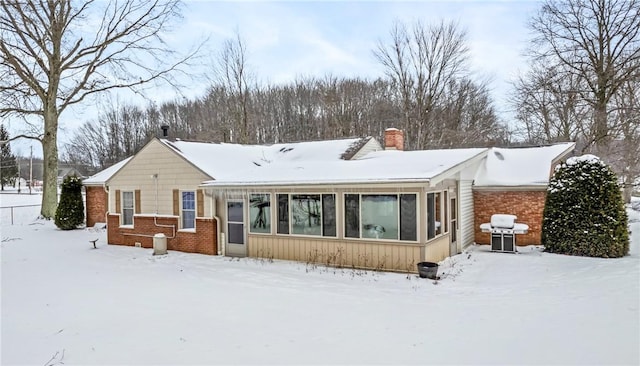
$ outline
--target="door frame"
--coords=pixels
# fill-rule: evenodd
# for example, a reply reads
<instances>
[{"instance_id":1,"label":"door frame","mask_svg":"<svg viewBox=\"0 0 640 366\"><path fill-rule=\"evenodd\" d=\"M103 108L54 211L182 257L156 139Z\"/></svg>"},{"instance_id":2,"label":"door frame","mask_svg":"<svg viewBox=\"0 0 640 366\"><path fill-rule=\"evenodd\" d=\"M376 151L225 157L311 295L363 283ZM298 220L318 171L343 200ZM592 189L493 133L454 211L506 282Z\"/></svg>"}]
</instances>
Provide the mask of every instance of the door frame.
<instances>
[{"instance_id":1,"label":"door frame","mask_svg":"<svg viewBox=\"0 0 640 366\"><path fill-rule=\"evenodd\" d=\"M225 255L235 257L247 257L247 243L248 239L247 232L247 205L245 199L225 199L225 231L226 235L225 246ZM229 227L230 223L235 225L242 224L242 236L243 242L242 244L229 242ZM240 203L242 206L242 222L229 220L229 203Z\"/></svg>"},{"instance_id":2,"label":"door frame","mask_svg":"<svg viewBox=\"0 0 640 366\"><path fill-rule=\"evenodd\" d=\"M460 253L459 239L459 201L456 193L450 191L448 195L448 202L447 202L449 214L448 221L449 219L450 237L450 241L449 246L450 256Z\"/></svg>"}]
</instances>

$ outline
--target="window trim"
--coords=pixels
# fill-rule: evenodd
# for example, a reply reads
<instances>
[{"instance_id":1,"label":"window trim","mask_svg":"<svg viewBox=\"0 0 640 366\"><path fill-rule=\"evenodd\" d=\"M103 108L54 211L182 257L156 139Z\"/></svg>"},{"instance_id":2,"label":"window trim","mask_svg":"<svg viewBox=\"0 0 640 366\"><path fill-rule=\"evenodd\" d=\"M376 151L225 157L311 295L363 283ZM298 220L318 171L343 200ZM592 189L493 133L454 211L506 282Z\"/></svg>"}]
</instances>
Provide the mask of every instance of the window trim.
<instances>
[{"instance_id":1,"label":"window trim","mask_svg":"<svg viewBox=\"0 0 640 366\"><path fill-rule=\"evenodd\" d=\"M136 213L135 210L135 190L121 190L120 194L121 206L120 211L121 209L120 216L121 216L120 221L120 227L130 228L134 228L134 218ZM124 197L126 193L131 193L131 208L125 208L125 201ZM131 216L131 223L125 223L125 209L130 209L132 213Z\"/></svg>"},{"instance_id":2,"label":"window trim","mask_svg":"<svg viewBox=\"0 0 640 366\"><path fill-rule=\"evenodd\" d=\"M270 192L250 192L247 196L247 212L248 224L249 228L247 231L247 235L273 235L274 230L273 213L276 210L271 210L272 205L274 201L273 198L274 195ZM252 220L250 215L251 211L251 195L265 195L269 197L269 212L268 216L269 224L269 232L256 232L252 231ZM281 235L286 235L285 233Z\"/></svg>"},{"instance_id":3,"label":"window trim","mask_svg":"<svg viewBox=\"0 0 640 366\"><path fill-rule=\"evenodd\" d=\"M386 192L374 191L372 192L343 192L342 195L342 238L345 240L354 240L380 242L407 243L420 243L420 229L421 211L420 192L411 191L403 192ZM398 239L390 239L362 238L362 195L395 195L397 198L397 215ZM416 240L400 240L401 216L400 207L401 195L415 195L416 209ZM346 195L358 195L358 215L359 237L354 237L346 236L346 231L347 227L346 222L346 210L345 206L346 202Z\"/></svg>"},{"instance_id":4,"label":"window trim","mask_svg":"<svg viewBox=\"0 0 640 366\"><path fill-rule=\"evenodd\" d=\"M448 204L448 202L445 202L444 195L445 190L448 198L448 189L443 189L441 190L437 190L429 191L425 192L426 212L426 218L425 222L426 224L427 242L437 239L444 236L449 233L448 224L445 224L448 217L448 209L442 205ZM434 235L433 237L429 238L429 230L431 219L429 213L428 196L433 193L435 199L435 194L438 194L438 199L440 207L440 213L434 222L438 221L441 223L440 228L441 228L440 233ZM434 198L434 217L436 210L436 203ZM447 231L444 229L447 228ZM435 227L434 230L435 233Z\"/></svg>"},{"instance_id":5,"label":"window trim","mask_svg":"<svg viewBox=\"0 0 640 366\"><path fill-rule=\"evenodd\" d=\"M196 231L197 207L197 194L196 190L179 190L179 230L186 231ZM189 193L193 193L193 197L194 207L192 210L190 209L187 211L193 211L194 215L193 227L184 227L184 212L185 210L183 206L184 196L183 198L183 193Z\"/></svg>"}]
</instances>

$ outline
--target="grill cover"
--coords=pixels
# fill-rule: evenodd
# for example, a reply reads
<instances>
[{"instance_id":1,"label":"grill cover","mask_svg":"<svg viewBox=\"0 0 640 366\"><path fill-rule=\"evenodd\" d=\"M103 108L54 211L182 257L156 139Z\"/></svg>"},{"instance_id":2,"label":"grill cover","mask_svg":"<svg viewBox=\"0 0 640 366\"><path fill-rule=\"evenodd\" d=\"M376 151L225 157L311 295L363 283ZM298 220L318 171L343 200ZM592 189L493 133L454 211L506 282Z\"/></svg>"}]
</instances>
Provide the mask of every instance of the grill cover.
<instances>
[{"instance_id":1,"label":"grill cover","mask_svg":"<svg viewBox=\"0 0 640 366\"><path fill-rule=\"evenodd\" d=\"M508 228L510 229L514 227L517 216L509 214L492 214L490 223L493 228Z\"/></svg>"}]
</instances>

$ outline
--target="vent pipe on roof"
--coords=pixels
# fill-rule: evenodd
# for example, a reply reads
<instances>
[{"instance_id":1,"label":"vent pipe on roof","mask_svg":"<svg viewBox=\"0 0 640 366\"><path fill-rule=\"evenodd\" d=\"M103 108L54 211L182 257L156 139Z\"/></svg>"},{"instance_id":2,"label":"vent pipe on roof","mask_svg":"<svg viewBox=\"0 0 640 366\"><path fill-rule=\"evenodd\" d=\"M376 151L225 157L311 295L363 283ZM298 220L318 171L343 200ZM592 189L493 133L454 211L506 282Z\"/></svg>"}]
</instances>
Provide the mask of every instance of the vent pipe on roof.
<instances>
[{"instance_id":1,"label":"vent pipe on roof","mask_svg":"<svg viewBox=\"0 0 640 366\"><path fill-rule=\"evenodd\" d=\"M384 135L385 141L385 150L397 150L401 151L404 150L404 135L403 131L395 128L387 128Z\"/></svg>"},{"instance_id":2,"label":"vent pipe on roof","mask_svg":"<svg viewBox=\"0 0 640 366\"><path fill-rule=\"evenodd\" d=\"M168 138L168 134L169 126L167 125L163 125L161 126L162 132L162 137L164 138Z\"/></svg>"}]
</instances>

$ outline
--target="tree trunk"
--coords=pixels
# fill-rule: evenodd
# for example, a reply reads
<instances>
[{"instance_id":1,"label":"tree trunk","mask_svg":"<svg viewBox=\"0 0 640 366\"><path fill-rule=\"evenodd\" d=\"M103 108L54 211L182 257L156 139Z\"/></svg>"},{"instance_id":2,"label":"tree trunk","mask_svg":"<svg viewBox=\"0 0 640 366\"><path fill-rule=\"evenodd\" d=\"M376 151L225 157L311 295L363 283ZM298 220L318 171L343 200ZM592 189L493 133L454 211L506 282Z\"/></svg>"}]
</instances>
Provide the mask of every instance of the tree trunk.
<instances>
[{"instance_id":1,"label":"tree trunk","mask_svg":"<svg viewBox=\"0 0 640 366\"><path fill-rule=\"evenodd\" d=\"M58 124L58 115L55 108L46 108L44 113L45 127L44 135L42 139L43 159L44 170L43 175L43 196L42 201L41 214L44 218L49 219L53 218L56 212L58 200L57 190L58 156L57 138Z\"/></svg>"}]
</instances>

